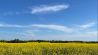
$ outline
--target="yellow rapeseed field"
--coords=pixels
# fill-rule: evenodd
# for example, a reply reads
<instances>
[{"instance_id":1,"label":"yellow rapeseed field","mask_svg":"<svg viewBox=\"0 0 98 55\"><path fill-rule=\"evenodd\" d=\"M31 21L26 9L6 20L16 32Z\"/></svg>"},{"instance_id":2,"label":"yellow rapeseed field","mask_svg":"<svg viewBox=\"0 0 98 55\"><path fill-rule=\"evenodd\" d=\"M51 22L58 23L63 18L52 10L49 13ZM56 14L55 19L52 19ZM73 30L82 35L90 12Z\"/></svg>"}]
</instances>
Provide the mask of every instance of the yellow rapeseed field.
<instances>
[{"instance_id":1,"label":"yellow rapeseed field","mask_svg":"<svg viewBox=\"0 0 98 55\"><path fill-rule=\"evenodd\" d=\"M0 43L0 55L98 55L98 45L96 44L92 44L78 43Z\"/></svg>"}]
</instances>

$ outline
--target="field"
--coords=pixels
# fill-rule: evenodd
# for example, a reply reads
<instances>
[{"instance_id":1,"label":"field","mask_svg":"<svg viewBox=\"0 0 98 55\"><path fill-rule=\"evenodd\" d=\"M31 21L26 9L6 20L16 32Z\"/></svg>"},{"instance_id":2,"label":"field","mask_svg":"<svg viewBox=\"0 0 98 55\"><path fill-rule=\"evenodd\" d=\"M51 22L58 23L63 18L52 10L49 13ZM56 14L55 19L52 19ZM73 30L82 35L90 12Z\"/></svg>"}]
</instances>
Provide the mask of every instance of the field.
<instances>
[{"instance_id":1,"label":"field","mask_svg":"<svg viewBox=\"0 0 98 55\"><path fill-rule=\"evenodd\" d=\"M98 55L98 45L96 44L92 44L78 43L0 43L0 55Z\"/></svg>"}]
</instances>

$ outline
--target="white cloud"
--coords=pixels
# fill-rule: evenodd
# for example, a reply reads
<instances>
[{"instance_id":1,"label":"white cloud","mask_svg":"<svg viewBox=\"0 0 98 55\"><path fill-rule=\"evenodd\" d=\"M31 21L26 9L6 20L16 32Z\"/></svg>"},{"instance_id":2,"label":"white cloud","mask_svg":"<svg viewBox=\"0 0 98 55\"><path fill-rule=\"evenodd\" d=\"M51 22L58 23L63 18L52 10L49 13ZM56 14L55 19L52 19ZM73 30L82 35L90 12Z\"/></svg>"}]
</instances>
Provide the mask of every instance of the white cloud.
<instances>
[{"instance_id":1,"label":"white cloud","mask_svg":"<svg viewBox=\"0 0 98 55\"><path fill-rule=\"evenodd\" d=\"M85 29L87 29L96 25L96 22L92 22L87 24L81 25L80 24L80 28Z\"/></svg>"},{"instance_id":2,"label":"white cloud","mask_svg":"<svg viewBox=\"0 0 98 55\"><path fill-rule=\"evenodd\" d=\"M31 26L35 27L46 28L55 30L59 31L68 32L73 32L73 29L63 26L59 25L47 25L39 24L35 24Z\"/></svg>"},{"instance_id":3,"label":"white cloud","mask_svg":"<svg viewBox=\"0 0 98 55\"><path fill-rule=\"evenodd\" d=\"M87 32L85 33L89 35L87 36L93 36L91 37L97 36L98 38L97 34L98 36L98 31L89 31L91 32Z\"/></svg>"},{"instance_id":4,"label":"white cloud","mask_svg":"<svg viewBox=\"0 0 98 55\"><path fill-rule=\"evenodd\" d=\"M96 31L90 31L88 32L79 33L69 34L56 34L55 36L55 34L43 36L42 39L53 40L73 40L71 41L75 40L86 41L90 41L90 40L92 41L96 41L98 36L97 37L98 32Z\"/></svg>"},{"instance_id":5,"label":"white cloud","mask_svg":"<svg viewBox=\"0 0 98 55\"><path fill-rule=\"evenodd\" d=\"M15 25L7 24L0 24L0 27L18 27L16 28L27 27L25 26L19 25Z\"/></svg>"},{"instance_id":6,"label":"white cloud","mask_svg":"<svg viewBox=\"0 0 98 55\"><path fill-rule=\"evenodd\" d=\"M28 25L22 26L24 25L17 25L5 24L0 24L0 27L9 27L22 28L31 28L36 27L41 28L45 28L54 30L66 32L73 32L73 29L70 28L65 26L58 25L54 25L50 24L51 25L39 24Z\"/></svg>"},{"instance_id":7,"label":"white cloud","mask_svg":"<svg viewBox=\"0 0 98 55\"><path fill-rule=\"evenodd\" d=\"M7 12L0 13L0 16L7 16L18 15L30 14L31 14L30 11L5 11Z\"/></svg>"},{"instance_id":8,"label":"white cloud","mask_svg":"<svg viewBox=\"0 0 98 55\"><path fill-rule=\"evenodd\" d=\"M74 32L77 31L77 28L68 27L66 26L59 25L47 24L49 25L43 24L39 24L25 25L18 25L4 24L0 24L0 27L10 27L23 28L28 28L24 30L22 35L22 33L15 34L11 34L12 36L16 36L18 38L19 35L19 38L24 39L22 38L27 39L42 39L55 40L96 40L96 39L98 36L97 37L98 31L94 30L90 30L92 31L86 29L81 31L80 29L78 32ZM45 35L37 35L37 33L39 33L43 31L42 29L38 29L40 28L44 28L54 30L61 31L65 33L59 34L51 34L47 35L49 34ZM33 28L38 28L36 29L32 29ZM1 37L3 35L1 34L0 34ZM80 28L82 27L77 27ZM29 27L30 29L28 29ZM21 36L23 37L20 37Z\"/></svg>"},{"instance_id":9,"label":"white cloud","mask_svg":"<svg viewBox=\"0 0 98 55\"><path fill-rule=\"evenodd\" d=\"M82 31L86 32L85 31L89 31L86 29L92 29L90 27L96 26L94 25L97 23L93 22L91 23L86 24L82 25L77 26L79 27L73 27L75 26L71 27L61 25L47 24L39 24L25 25L20 25L6 24L0 24L0 27L9 27L22 28L42 28L54 30L61 31L67 33L74 33L72 32L77 33ZM38 31L40 30L35 30ZM85 29L86 30L84 30L84 29Z\"/></svg>"},{"instance_id":10,"label":"white cloud","mask_svg":"<svg viewBox=\"0 0 98 55\"><path fill-rule=\"evenodd\" d=\"M47 5L42 5L38 7L34 7L30 10L32 11L26 11L28 10L22 11L8 11L1 13L0 12L0 16L9 16L16 15L29 14L41 13L46 12L55 12L63 10L69 8L69 5L62 4L60 5L49 5L51 6Z\"/></svg>"},{"instance_id":11,"label":"white cloud","mask_svg":"<svg viewBox=\"0 0 98 55\"><path fill-rule=\"evenodd\" d=\"M45 5L37 7L32 8L32 14L38 13L49 12L54 12L63 10L69 8L69 5L65 5L64 4L60 5L53 5L49 6Z\"/></svg>"}]
</instances>

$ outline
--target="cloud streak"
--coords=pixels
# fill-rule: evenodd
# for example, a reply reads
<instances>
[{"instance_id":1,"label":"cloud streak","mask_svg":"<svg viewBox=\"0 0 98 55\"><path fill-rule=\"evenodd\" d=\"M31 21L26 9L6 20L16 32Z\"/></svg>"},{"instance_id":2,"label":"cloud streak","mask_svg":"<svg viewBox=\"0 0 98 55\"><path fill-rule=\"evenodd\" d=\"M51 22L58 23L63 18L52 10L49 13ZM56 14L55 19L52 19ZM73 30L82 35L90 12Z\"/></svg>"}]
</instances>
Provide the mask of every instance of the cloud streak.
<instances>
[{"instance_id":1,"label":"cloud streak","mask_svg":"<svg viewBox=\"0 0 98 55\"><path fill-rule=\"evenodd\" d=\"M92 22L87 24L81 25L80 25L77 27L72 27L74 28L70 27L61 25L47 24L39 24L25 25L20 25L6 24L0 24L0 27L8 27L21 28L41 28L54 30L63 32L68 33L79 32L84 30L85 29L90 29L90 27L92 27L97 26L95 24L97 23L94 22Z\"/></svg>"},{"instance_id":2,"label":"cloud streak","mask_svg":"<svg viewBox=\"0 0 98 55\"><path fill-rule=\"evenodd\" d=\"M96 22L92 22L87 24L81 25L79 26L83 29L85 29L95 26L97 24Z\"/></svg>"},{"instance_id":3,"label":"cloud streak","mask_svg":"<svg viewBox=\"0 0 98 55\"><path fill-rule=\"evenodd\" d=\"M0 27L9 27L22 28L31 28L35 27L40 28L45 28L55 30L65 32L70 32L74 31L70 28L64 26L58 25L53 25L49 24L51 25L39 24L27 25L26 26L20 25L16 25L4 24L0 24Z\"/></svg>"},{"instance_id":4,"label":"cloud streak","mask_svg":"<svg viewBox=\"0 0 98 55\"><path fill-rule=\"evenodd\" d=\"M69 8L69 5L61 4L63 5L50 5L52 6L45 5L37 7L32 8L32 12L30 13L34 14L37 13L50 12L55 12L63 10Z\"/></svg>"},{"instance_id":5,"label":"cloud streak","mask_svg":"<svg viewBox=\"0 0 98 55\"><path fill-rule=\"evenodd\" d=\"M59 31L66 32L73 32L73 29L69 28L65 26L57 25L47 25L39 24L35 24L31 26L33 26L33 27L46 28Z\"/></svg>"},{"instance_id":6,"label":"cloud streak","mask_svg":"<svg viewBox=\"0 0 98 55\"><path fill-rule=\"evenodd\" d=\"M4 37L8 36L12 36L14 38L18 37L16 38L27 39L41 39L56 40L91 40L89 39L93 40L91 39L95 40L96 40L96 39L98 36L97 37L98 32L95 30L92 31L91 29L91 31L86 29L85 30L83 29L81 33L81 30L78 30L78 31L79 32L74 32L77 31L78 28L79 29L81 29L81 26L80 28L81 25L79 27L75 28L70 27L61 25L45 24L39 24L25 25L20 25L6 24L0 24L0 27L4 27L8 28L9 27L20 28L24 29L22 28L28 28L23 31L20 30L18 34L15 30L14 30L16 33L11 32L13 33L7 32L11 34L8 34L4 35L6 33L2 32L2 30L0 35L1 36L6 36ZM43 29L45 29L52 30L56 30L58 33L58 31L63 32L65 33L59 34L51 34L47 35L49 34L45 35L41 35L40 33L42 32L43 33ZM94 24L90 26L87 28L92 29L90 28L89 27L92 27L96 25ZM31 28L38 28L36 30ZM88 24L83 24L86 25ZM0 37L1 38L2 40L2 37ZM40 28L44 28L42 29ZM2 33L3 33L4 33L3 35Z\"/></svg>"},{"instance_id":7,"label":"cloud streak","mask_svg":"<svg viewBox=\"0 0 98 55\"><path fill-rule=\"evenodd\" d=\"M42 5L35 7L31 8L28 12L27 10L21 11L9 11L1 13L0 12L0 16L6 16L19 15L26 14L30 14L43 13L51 12L55 12L67 9L68 7L69 9L69 5L61 4L57 5Z\"/></svg>"},{"instance_id":8,"label":"cloud streak","mask_svg":"<svg viewBox=\"0 0 98 55\"><path fill-rule=\"evenodd\" d=\"M48 39L53 40L70 40L74 41L74 40L87 41L91 41L89 40L93 41L97 41L97 39L98 35L97 37L98 32L96 31L91 31L82 33L69 34L62 34L50 35L49 36L44 38L44 37L41 39L45 39L50 40Z\"/></svg>"},{"instance_id":9,"label":"cloud streak","mask_svg":"<svg viewBox=\"0 0 98 55\"><path fill-rule=\"evenodd\" d=\"M0 16L7 16L18 15L30 14L30 11L8 11L6 12L0 13Z\"/></svg>"},{"instance_id":10,"label":"cloud streak","mask_svg":"<svg viewBox=\"0 0 98 55\"><path fill-rule=\"evenodd\" d=\"M8 24L0 24L0 27L10 27L21 28L28 27L26 26L20 25L16 25Z\"/></svg>"}]
</instances>

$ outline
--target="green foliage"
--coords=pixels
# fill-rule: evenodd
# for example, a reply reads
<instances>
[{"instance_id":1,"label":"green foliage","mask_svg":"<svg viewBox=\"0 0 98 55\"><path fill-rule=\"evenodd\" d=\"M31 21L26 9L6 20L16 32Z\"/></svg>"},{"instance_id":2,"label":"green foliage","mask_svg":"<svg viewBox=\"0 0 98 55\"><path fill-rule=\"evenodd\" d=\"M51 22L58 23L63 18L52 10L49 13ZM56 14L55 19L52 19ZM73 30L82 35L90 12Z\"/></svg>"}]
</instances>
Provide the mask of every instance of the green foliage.
<instances>
[{"instance_id":1,"label":"green foliage","mask_svg":"<svg viewBox=\"0 0 98 55\"><path fill-rule=\"evenodd\" d=\"M98 43L98 41L68 41L56 40L25 40L13 39L15 40L10 40L8 41L4 40L0 40L0 42L13 43L25 43L32 42L36 42L41 43L42 42L55 43Z\"/></svg>"}]
</instances>

